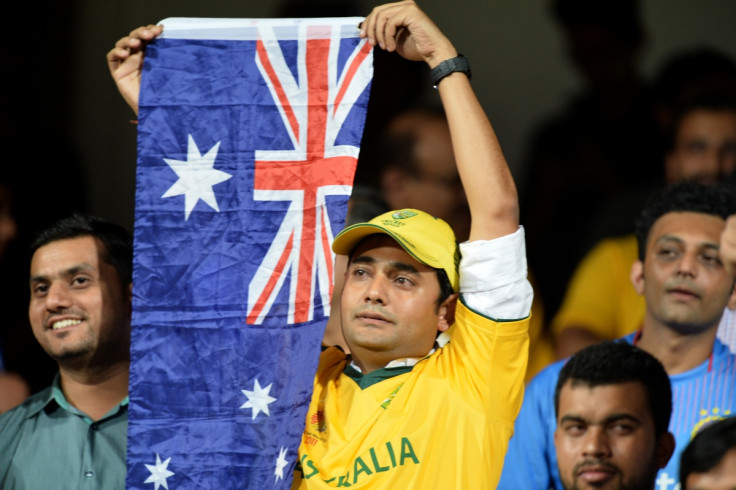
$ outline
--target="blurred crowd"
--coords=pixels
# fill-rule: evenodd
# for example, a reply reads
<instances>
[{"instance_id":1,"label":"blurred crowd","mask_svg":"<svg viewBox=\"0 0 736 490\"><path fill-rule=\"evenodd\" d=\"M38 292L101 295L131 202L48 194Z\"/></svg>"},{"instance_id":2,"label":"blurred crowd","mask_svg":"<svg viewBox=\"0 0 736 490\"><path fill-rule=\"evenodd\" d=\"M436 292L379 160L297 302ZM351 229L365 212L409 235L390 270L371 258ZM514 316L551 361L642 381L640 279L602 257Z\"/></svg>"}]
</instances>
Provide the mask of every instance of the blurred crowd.
<instances>
[{"instance_id":1,"label":"blurred crowd","mask_svg":"<svg viewBox=\"0 0 736 490\"><path fill-rule=\"evenodd\" d=\"M528 379L553 360L564 358L597 340L618 338L642 325L643 300L628 282L628 269L635 258L634 219L649 192L684 178L706 183L732 182L736 156L736 61L714 48L693 46L666 59L651 79L644 79L639 62L647 38L638 1L588 2L557 0L548 7L564 38L568 53L585 84L560 113L549 115L534 131L526 151L528 158L519 181L522 217L528 238L528 258L535 295ZM450 222L460 242L467 239L470 216L453 158L447 124L430 87L426 86L427 68L420 64L403 63L395 53L375 51L375 77L348 223L365 220L391 208L415 207ZM26 249L34 231L75 210L86 210L84 183L75 155L65 146L60 132L42 126L35 117L45 99L28 106L29 102L6 96L0 114L7 163L0 170L0 269L3 293L10 315L0 329L0 367L4 372L2 381L25 387L19 393L35 392L48 384L56 368L33 340L26 318L27 292L16 284L25 282L27 260ZM358 6L350 4L286 2L278 15L285 17L340 15L359 15ZM28 66L36 45L32 42L3 61L8 72ZM22 77L3 77L7 90L21 92ZM46 142L38 146L33 131L43 131ZM34 147L33 166L21 162L32 159L27 150ZM724 329L732 317L725 314Z\"/></svg>"}]
</instances>

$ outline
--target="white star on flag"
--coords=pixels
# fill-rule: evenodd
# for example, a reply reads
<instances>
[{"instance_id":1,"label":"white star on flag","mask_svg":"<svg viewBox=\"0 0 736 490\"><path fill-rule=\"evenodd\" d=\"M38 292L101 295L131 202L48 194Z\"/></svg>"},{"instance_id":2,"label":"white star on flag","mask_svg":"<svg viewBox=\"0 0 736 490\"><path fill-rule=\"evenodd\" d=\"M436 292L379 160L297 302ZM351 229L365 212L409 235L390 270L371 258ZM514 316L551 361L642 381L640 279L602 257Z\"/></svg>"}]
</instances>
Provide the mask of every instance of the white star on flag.
<instances>
[{"instance_id":1,"label":"white star on flag","mask_svg":"<svg viewBox=\"0 0 736 490\"><path fill-rule=\"evenodd\" d=\"M192 135L188 135L187 161L183 161L165 158L164 160L180 178L161 196L164 198L181 195L185 195L185 220L187 220L191 212L199 200L203 201L213 209L219 212L219 207L213 190L213 186L230 179L232 175L222 171L214 169L214 162L221 142L217 142L203 157Z\"/></svg>"},{"instance_id":2,"label":"white star on flag","mask_svg":"<svg viewBox=\"0 0 736 490\"><path fill-rule=\"evenodd\" d=\"M257 378L255 379L253 391L241 390L248 398L248 401L243 404L240 408L252 408L252 421L261 412L263 412L270 417L269 407L267 406L278 399L269 396L269 394L272 384L270 384L264 388L261 387Z\"/></svg>"},{"instance_id":3,"label":"white star on flag","mask_svg":"<svg viewBox=\"0 0 736 490\"><path fill-rule=\"evenodd\" d=\"M156 453L156 465L150 465L146 464L147 469L151 472L151 476L146 479L144 483L154 483L154 490L158 490L159 486L163 486L167 490L168 490L167 478L173 476L175 473L167 469L169 463L172 458L168 458L163 462L162 462L158 453Z\"/></svg>"},{"instance_id":4,"label":"white star on flag","mask_svg":"<svg viewBox=\"0 0 736 490\"><path fill-rule=\"evenodd\" d=\"M283 472L284 468L288 465L288 461L285 458L286 453L288 448L281 447L279 455L276 461L276 465L274 473L276 477L277 482L280 478L282 481L284 477Z\"/></svg>"}]
</instances>

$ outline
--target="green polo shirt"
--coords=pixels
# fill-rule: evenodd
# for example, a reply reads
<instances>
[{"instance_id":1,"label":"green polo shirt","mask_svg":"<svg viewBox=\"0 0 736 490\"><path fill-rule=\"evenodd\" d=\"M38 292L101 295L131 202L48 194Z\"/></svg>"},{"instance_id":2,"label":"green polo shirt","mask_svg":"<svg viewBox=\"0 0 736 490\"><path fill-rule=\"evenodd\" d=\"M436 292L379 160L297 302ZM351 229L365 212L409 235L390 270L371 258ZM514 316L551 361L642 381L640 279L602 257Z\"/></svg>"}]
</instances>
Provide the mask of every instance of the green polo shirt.
<instances>
[{"instance_id":1,"label":"green polo shirt","mask_svg":"<svg viewBox=\"0 0 736 490\"><path fill-rule=\"evenodd\" d=\"M0 416L0 488L20 490L57 489L124 489L126 470L126 443L128 419L128 397L98 421L94 421L68 403L61 390L58 373L52 386L26 399L23 404Z\"/></svg>"}]
</instances>

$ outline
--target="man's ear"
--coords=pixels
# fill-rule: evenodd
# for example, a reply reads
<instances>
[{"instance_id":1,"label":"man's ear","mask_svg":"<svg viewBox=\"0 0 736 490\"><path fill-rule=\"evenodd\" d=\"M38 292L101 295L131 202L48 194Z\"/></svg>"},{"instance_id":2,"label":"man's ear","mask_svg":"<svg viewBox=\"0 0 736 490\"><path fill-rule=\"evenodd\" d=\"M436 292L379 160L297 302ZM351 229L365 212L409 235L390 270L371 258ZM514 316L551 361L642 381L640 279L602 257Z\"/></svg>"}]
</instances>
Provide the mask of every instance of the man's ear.
<instances>
[{"instance_id":1,"label":"man's ear","mask_svg":"<svg viewBox=\"0 0 736 490\"><path fill-rule=\"evenodd\" d=\"M630 279L635 289L639 295L644 295L644 268L643 264L641 260L637 260L632 266L630 273Z\"/></svg>"},{"instance_id":2,"label":"man's ear","mask_svg":"<svg viewBox=\"0 0 736 490\"><path fill-rule=\"evenodd\" d=\"M438 329L441 333L445 331L455 322L455 313L458 297L459 299L459 293L453 293L443 301L438 310Z\"/></svg>"},{"instance_id":3,"label":"man's ear","mask_svg":"<svg viewBox=\"0 0 736 490\"><path fill-rule=\"evenodd\" d=\"M736 310L736 281L735 281L728 301L727 306L730 310Z\"/></svg>"},{"instance_id":4,"label":"man's ear","mask_svg":"<svg viewBox=\"0 0 736 490\"><path fill-rule=\"evenodd\" d=\"M657 442L656 458L659 469L666 467L675 449L675 440L673 434L669 432L666 432L660 436Z\"/></svg>"}]
</instances>

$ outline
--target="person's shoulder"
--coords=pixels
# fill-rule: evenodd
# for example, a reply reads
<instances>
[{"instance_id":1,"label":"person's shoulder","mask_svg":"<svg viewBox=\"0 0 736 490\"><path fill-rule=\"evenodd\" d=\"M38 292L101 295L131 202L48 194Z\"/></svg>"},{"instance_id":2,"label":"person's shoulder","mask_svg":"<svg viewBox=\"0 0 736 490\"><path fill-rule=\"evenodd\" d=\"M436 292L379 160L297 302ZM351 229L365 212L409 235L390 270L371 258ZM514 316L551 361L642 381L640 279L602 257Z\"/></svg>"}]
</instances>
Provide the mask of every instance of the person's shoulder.
<instances>
[{"instance_id":1,"label":"person's shoulder","mask_svg":"<svg viewBox=\"0 0 736 490\"><path fill-rule=\"evenodd\" d=\"M30 396L19 405L8 411L0 415L0 447L3 447L2 441L9 443L15 438L14 434L18 432L22 429L24 423L28 418L37 413L45 406L50 396L51 389L50 387Z\"/></svg>"},{"instance_id":2,"label":"person's shoulder","mask_svg":"<svg viewBox=\"0 0 736 490\"><path fill-rule=\"evenodd\" d=\"M46 403L50 397L52 388L48 387L41 391L31 395L27 398L19 405L10 410L0 415L0 431L7 421L11 419L16 420L23 418L40 410Z\"/></svg>"},{"instance_id":3,"label":"person's shoulder","mask_svg":"<svg viewBox=\"0 0 736 490\"><path fill-rule=\"evenodd\" d=\"M527 384L525 397L529 397L539 393L547 393L555 388L559 374L567 359L563 359L552 363L543 369Z\"/></svg>"},{"instance_id":4,"label":"person's shoulder","mask_svg":"<svg viewBox=\"0 0 736 490\"><path fill-rule=\"evenodd\" d=\"M712 354L714 361L726 364L730 366L736 365L736 354L731 350L730 346L724 343L720 338L715 338ZM731 376L736 376L736 373L731 372Z\"/></svg>"}]
</instances>

